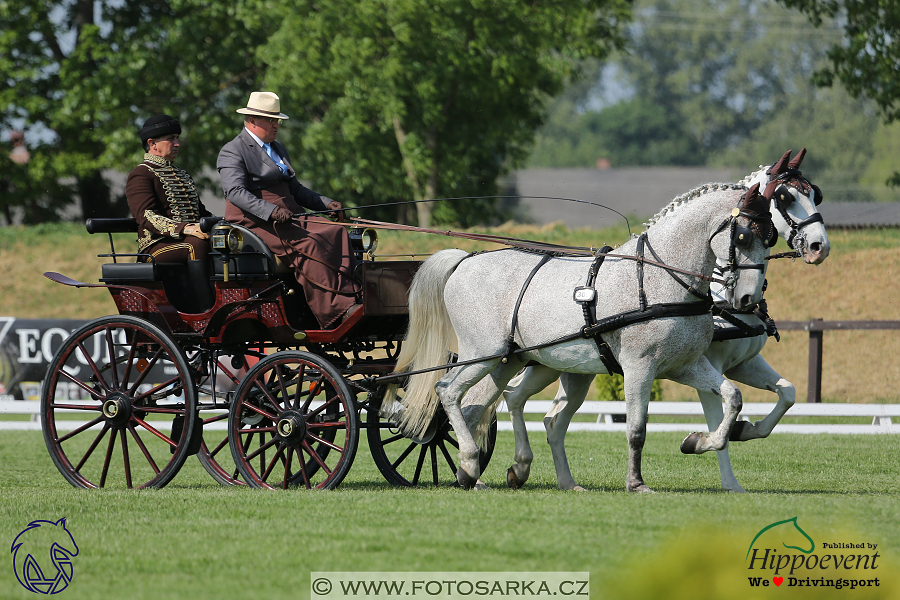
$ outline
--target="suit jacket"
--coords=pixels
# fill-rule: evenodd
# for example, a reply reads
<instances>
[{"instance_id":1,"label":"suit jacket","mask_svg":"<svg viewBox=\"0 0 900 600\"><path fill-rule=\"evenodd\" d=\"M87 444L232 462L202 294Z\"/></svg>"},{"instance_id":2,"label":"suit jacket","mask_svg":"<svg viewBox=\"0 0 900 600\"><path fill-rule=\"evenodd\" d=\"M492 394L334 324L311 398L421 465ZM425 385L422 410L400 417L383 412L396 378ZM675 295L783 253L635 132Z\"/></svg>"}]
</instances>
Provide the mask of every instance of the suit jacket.
<instances>
[{"instance_id":1,"label":"suit jacket","mask_svg":"<svg viewBox=\"0 0 900 600\"><path fill-rule=\"evenodd\" d=\"M288 175L283 175L278 167L245 128L240 134L222 148L218 156L216 165L221 179L226 199L246 212L264 221L268 221L275 206L252 193L284 183L288 185L291 194L299 205L315 211L325 210L326 206L321 195L301 185L297 179L285 147L277 141L271 143L272 148L281 156L288 169Z\"/></svg>"}]
</instances>

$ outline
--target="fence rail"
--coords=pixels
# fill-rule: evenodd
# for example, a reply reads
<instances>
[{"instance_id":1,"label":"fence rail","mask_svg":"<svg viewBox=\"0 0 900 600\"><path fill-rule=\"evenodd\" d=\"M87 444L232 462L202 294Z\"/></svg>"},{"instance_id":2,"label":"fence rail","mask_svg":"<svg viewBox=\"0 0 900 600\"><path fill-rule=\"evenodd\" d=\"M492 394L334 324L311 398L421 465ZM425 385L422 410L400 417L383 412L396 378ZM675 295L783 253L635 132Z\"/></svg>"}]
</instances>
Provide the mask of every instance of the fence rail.
<instances>
[{"instance_id":1,"label":"fence rail","mask_svg":"<svg viewBox=\"0 0 900 600\"><path fill-rule=\"evenodd\" d=\"M900 330L900 321L853 320L849 321L825 321L821 319L815 319L808 321L779 321L775 324L780 331L809 331L809 349L807 403L821 403L822 365L824 338L824 332L831 330Z\"/></svg>"}]
</instances>

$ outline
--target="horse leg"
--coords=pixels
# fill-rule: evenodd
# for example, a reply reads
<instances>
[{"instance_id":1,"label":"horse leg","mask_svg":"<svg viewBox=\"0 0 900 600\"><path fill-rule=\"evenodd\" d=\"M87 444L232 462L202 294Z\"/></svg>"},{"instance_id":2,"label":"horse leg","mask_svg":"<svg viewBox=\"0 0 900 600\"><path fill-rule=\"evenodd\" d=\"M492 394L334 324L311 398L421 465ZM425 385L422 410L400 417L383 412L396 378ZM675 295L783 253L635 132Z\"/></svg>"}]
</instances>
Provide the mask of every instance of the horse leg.
<instances>
[{"instance_id":1,"label":"horse leg","mask_svg":"<svg viewBox=\"0 0 900 600\"><path fill-rule=\"evenodd\" d=\"M530 476L530 467L533 460L533 453L530 446L524 415L524 405L529 398L549 385L559 376L559 372L543 365L537 365L527 368L511 380L504 390L504 395L512 424L515 438L515 445L514 464L507 470L507 483L510 488L515 489L522 487Z\"/></svg>"},{"instance_id":2,"label":"horse leg","mask_svg":"<svg viewBox=\"0 0 900 600\"><path fill-rule=\"evenodd\" d=\"M457 472L457 481L467 490L477 485L480 475L479 452L473 433L469 428L459 403L468 390L490 373L493 385L486 385L484 392L491 402L500 394L503 387L521 367L521 362L512 360L505 364L494 361L473 364L455 368L437 382L435 389L440 399L451 425L456 433L459 446L459 455L460 465Z\"/></svg>"},{"instance_id":3,"label":"horse leg","mask_svg":"<svg viewBox=\"0 0 900 600\"><path fill-rule=\"evenodd\" d=\"M722 399L717 395L698 390L698 394L703 408L709 431L713 431L722 423L723 415ZM717 451L717 457L720 470L721 487L726 491L740 493L746 491L737 481L732 469L727 443L724 449ZM742 422L738 421L735 425L735 428Z\"/></svg>"},{"instance_id":4,"label":"horse leg","mask_svg":"<svg viewBox=\"0 0 900 600\"><path fill-rule=\"evenodd\" d=\"M795 389L792 383L782 377L759 355L758 355L728 371L728 376L735 380L760 389L764 389L775 392L778 397L776 405L770 413L761 420L753 423L746 421L740 421L736 423L730 437L731 441L744 441L765 438L771 433L775 426L795 402Z\"/></svg>"},{"instance_id":5,"label":"horse leg","mask_svg":"<svg viewBox=\"0 0 900 600\"><path fill-rule=\"evenodd\" d=\"M723 417L717 428L708 434L697 432L692 433L681 443L681 451L686 454L699 454L712 450L724 450L728 441L729 433L737 418L742 406L741 393L734 385L723 377L710 363L706 357L702 356L694 363L677 375L668 376L672 380L694 388L699 392L709 391L721 397L724 403L724 410Z\"/></svg>"},{"instance_id":6,"label":"horse leg","mask_svg":"<svg viewBox=\"0 0 900 600\"><path fill-rule=\"evenodd\" d=\"M626 491L648 493L653 491L644 483L641 473L642 452L646 437L648 414L648 408L654 376L647 371L633 373L626 369L624 380L624 392L626 404L626 434L629 450L626 480Z\"/></svg>"},{"instance_id":7,"label":"horse leg","mask_svg":"<svg viewBox=\"0 0 900 600\"><path fill-rule=\"evenodd\" d=\"M566 490L585 491L585 489L577 484L572 476L568 462L564 443L567 430L573 416L584 402L594 376L569 373L563 373L560 378L560 387L553 406L543 420L552 454L557 476L559 489Z\"/></svg>"}]
</instances>

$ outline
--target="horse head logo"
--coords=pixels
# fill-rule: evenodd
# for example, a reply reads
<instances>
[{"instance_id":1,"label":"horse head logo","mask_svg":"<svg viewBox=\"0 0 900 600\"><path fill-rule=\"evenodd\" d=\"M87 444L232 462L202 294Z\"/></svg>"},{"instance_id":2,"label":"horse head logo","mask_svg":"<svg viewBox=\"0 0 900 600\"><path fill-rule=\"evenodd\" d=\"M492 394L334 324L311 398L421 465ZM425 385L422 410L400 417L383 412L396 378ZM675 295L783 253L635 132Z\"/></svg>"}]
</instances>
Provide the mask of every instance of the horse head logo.
<instances>
[{"instance_id":1,"label":"horse head logo","mask_svg":"<svg viewBox=\"0 0 900 600\"><path fill-rule=\"evenodd\" d=\"M780 536L782 544L785 548L797 550L805 554L811 554L815 549L815 543L809 535L798 526L797 521L797 517L773 523L765 527L757 533L748 549L747 556L748 558L754 544L758 538L766 532L774 528L781 527L776 533ZM798 545L788 545L785 541L800 544ZM798 532L802 537L796 537Z\"/></svg>"},{"instance_id":2,"label":"horse head logo","mask_svg":"<svg viewBox=\"0 0 900 600\"><path fill-rule=\"evenodd\" d=\"M33 592L43 594L55 594L65 589L73 578L73 569L72 558L78 555L78 548L71 534L66 527L66 519L62 518L56 522L41 520L31 522L14 540L11 549L16 577L22 586Z\"/></svg>"}]
</instances>

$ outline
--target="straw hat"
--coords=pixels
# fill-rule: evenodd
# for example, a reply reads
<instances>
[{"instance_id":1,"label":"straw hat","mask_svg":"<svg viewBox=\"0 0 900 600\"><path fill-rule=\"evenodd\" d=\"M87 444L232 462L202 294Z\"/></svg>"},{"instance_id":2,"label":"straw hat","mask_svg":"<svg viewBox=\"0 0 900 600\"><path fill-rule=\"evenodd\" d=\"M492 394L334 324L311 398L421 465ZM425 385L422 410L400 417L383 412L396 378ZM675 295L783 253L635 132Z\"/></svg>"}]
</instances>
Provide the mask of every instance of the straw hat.
<instances>
[{"instance_id":1,"label":"straw hat","mask_svg":"<svg viewBox=\"0 0 900 600\"><path fill-rule=\"evenodd\" d=\"M269 92L252 92L245 108L240 108L236 112L242 114L270 117L281 119L288 119L288 116L280 112L280 99L275 93Z\"/></svg>"}]
</instances>

